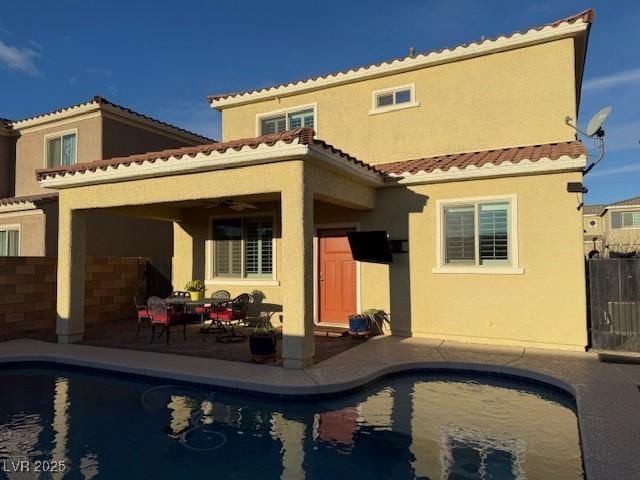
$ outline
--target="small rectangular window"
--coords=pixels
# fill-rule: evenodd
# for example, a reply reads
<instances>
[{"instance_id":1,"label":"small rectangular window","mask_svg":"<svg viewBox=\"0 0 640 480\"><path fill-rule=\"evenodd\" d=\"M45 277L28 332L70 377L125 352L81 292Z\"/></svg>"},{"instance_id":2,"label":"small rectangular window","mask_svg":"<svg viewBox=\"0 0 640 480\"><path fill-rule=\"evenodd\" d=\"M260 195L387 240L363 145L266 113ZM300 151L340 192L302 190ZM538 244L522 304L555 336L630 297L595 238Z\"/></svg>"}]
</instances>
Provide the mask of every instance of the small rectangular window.
<instances>
[{"instance_id":1,"label":"small rectangular window","mask_svg":"<svg viewBox=\"0 0 640 480\"><path fill-rule=\"evenodd\" d=\"M264 118L260 120L260 134L263 135L277 133L298 128L315 128L315 112L314 108L307 108L309 109L291 111L278 116Z\"/></svg>"},{"instance_id":2,"label":"small rectangular window","mask_svg":"<svg viewBox=\"0 0 640 480\"><path fill-rule=\"evenodd\" d=\"M13 228L9 229L0 229L0 256L19 256L19 251L20 233L17 228Z\"/></svg>"},{"instance_id":3,"label":"small rectangular window","mask_svg":"<svg viewBox=\"0 0 640 480\"><path fill-rule=\"evenodd\" d=\"M442 265L474 266L509 265L511 261L510 228L511 203L507 201L482 201L462 204L444 205L442 212L443 218L443 252Z\"/></svg>"},{"instance_id":4,"label":"small rectangular window","mask_svg":"<svg viewBox=\"0 0 640 480\"><path fill-rule=\"evenodd\" d=\"M76 163L76 133L67 133L56 136L48 136L46 142L46 161L48 168L72 165Z\"/></svg>"},{"instance_id":5,"label":"small rectangular window","mask_svg":"<svg viewBox=\"0 0 640 480\"><path fill-rule=\"evenodd\" d=\"M636 212L626 212L622 213L622 222L623 228L640 228L640 211Z\"/></svg>"},{"instance_id":6,"label":"small rectangular window","mask_svg":"<svg viewBox=\"0 0 640 480\"><path fill-rule=\"evenodd\" d=\"M413 85L407 86L398 87L386 90L374 91L374 100L373 111L369 113L375 113L375 110L379 110L384 111L410 107L411 106L417 106L414 97L414 88Z\"/></svg>"}]
</instances>

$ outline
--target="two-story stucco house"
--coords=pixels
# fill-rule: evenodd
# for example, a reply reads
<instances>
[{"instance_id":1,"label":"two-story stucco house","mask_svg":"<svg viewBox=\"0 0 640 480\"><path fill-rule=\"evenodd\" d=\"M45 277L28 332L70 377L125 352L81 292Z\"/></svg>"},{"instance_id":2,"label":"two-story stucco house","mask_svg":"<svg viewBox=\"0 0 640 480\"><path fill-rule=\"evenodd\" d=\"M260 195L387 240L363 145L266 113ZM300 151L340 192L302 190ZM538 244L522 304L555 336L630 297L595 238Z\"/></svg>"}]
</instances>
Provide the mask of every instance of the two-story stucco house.
<instances>
[{"instance_id":1,"label":"two-story stucco house","mask_svg":"<svg viewBox=\"0 0 640 480\"><path fill-rule=\"evenodd\" d=\"M610 204L588 205L584 207L583 223L584 233L584 253L588 256L618 257L623 256L640 255L640 195Z\"/></svg>"},{"instance_id":2,"label":"two-story stucco house","mask_svg":"<svg viewBox=\"0 0 640 480\"><path fill-rule=\"evenodd\" d=\"M17 121L0 120L0 255L19 256L57 255L58 222L58 193L40 186L33 175L37 169L76 165L88 161L143 152L150 150L189 146L212 142L212 140L116 105L101 97L96 97L87 102ZM145 256L169 259L172 255L172 234L170 225L151 219L131 219L96 214L89 216L88 233L92 241L88 251L89 255ZM156 240L150 243L147 234Z\"/></svg>"},{"instance_id":3,"label":"two-story stucco house","mask_svg":"<svg viewBox=\"0 0 640 480\"><path fill-rule=\"evenodd\" d=\"M211 106L222 113L223 141L219 143L40 170L37 175L40 186L60 192L58 332L60 342L80 341L84 333L83 302L84 248L91 248L86 220L89 211L162 219L174 225L173 283L178 286L191 279L205 278L208 292L224 288L235 294L260 289L268 301L283 304L283 367L301 368L311 364L314 353L314 324L345 324L348 315L370 307L390 311L393 335L580 350L587 344L585 300L581 199L567 192L567 182L581 182L588 155L564 117L577 117L588 36L593 17L590 10L565 19L499 37L259 89L209 97ZM404 246L391 263L354 262L346 236L348 230L385 231Z\"/></svg>"}]
</instances>

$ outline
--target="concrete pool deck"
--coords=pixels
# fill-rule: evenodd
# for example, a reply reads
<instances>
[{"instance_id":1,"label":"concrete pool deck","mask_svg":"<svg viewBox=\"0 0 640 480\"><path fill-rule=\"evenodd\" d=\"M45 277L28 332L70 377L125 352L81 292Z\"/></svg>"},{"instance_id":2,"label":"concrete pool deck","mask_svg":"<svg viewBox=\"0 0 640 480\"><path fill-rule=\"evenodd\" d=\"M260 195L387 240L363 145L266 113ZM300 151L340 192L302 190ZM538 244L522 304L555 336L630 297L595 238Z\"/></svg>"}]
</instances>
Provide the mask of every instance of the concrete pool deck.
<instances>
[{"instance_id":1,"label":"concrete pool deck","mask_svg":"<svg viewBox=\"0 0 640 480\"><path fill-rule=\"evenodd\" d=\"M0 363L31 362L46 362L95 368L204 384L222 388L288 396L305 396L336 393L360 387L388 374L415 369L459 370L497 373L516 376L553 385L571 393L576 400L583 457L587 479L640 479L640 364L600 363L596 354L480 345L414 338L378 337L304 370L285 370L279 367L152 352L116 349L83 345L64 345L24 339L0 343Z\"/></svg>"}]
</instances>

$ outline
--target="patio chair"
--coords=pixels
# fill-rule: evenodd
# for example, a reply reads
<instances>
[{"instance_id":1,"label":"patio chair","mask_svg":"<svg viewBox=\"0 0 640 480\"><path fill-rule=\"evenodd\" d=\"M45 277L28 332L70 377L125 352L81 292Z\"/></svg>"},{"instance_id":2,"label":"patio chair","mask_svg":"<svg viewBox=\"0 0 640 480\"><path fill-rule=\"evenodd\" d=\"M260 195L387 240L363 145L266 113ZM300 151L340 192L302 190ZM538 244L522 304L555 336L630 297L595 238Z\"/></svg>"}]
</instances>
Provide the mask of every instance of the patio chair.
<instances>
[{"instance_id":1,"label":"patio chair","mask_svg":"<svg viewBox=\"0 0 640 480\"><path fill-rule=\"evenodd\" d=\"M147 305L139 304L137 298L137 294L133 298L137 313L137 319L138 327L137 325L136 337L140 333L142 320L146 320L152 322L149 314Z\"/></svg>"},{"instance_id":2,"label":"patio chair","mask_svg":"<svg viewBox=\"0 0 640 480\"><path fill-rule=\"evenodd\" d=\"M216 336L216 341L223 343L229 343L243 341L248 337L244 334L235 331L235 327L245 323L247 319L247 310L252 300L251 294L244 293L225 303L218 306L220 307L210 314L210 318L222 327L223 333Z\"/></svg>"},{"instance_id":3,"label":"patio chair","mask_svg":"<svg viewBox=\"0 0 640 480\"><path fill-rule=\"evenodd\" d=\"M209 317L212 310L219 307L210 304L203 304L205 305L195 307L195 312L200 315L201 319L201 323L204 325L205 316ZM210 298L216 300L227 300L231 298L230 292L223 290L218 290L212 294Z\"/></svg>"},{"instance_id":4,"label":"patio chair","mask_svg":"<svg viewBox=\"0 0 640 480\"><path fill-rule=\"evenodd\" d=\"M166 345L169 346L170 332L171 325L182 322L183 326L183 337L186 341L186 323L181 313L175 311L168 307L165 301L158 297L150 297L147 302L148 312L150 316L152 329L151 337L149 343L152 343L154 339L156 326L161 326L162 328L158 335L158 339L166 331Z\"/></svg>"}]
</instances>

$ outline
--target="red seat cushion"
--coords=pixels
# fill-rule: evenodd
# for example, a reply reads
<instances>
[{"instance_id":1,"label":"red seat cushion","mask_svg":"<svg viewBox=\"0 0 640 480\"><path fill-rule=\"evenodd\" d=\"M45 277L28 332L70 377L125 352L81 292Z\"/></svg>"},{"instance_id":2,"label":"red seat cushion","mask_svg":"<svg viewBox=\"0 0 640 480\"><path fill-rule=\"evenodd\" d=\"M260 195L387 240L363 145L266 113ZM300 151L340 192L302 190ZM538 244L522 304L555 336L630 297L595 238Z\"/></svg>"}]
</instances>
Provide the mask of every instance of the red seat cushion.
<instances>
[{"instance_id":1,"label":"red seat cushion","mask_svg":"<svg viewBox=\"0 0 640 480\"><path fill-rule=\"evenodd\" d=\"M154 315L152 318L152 322L158 324L166 324L173 323L179 320L181 316L180 313L173 311L168 311L166 315Z\"/></svg>"},{"instance_id":2,"label":"red seat cushion","mask_svg":"<svg viewBox=\"0 0 640 480\"><path fill-rule=\"evenodd\" d=\"M149 314L147 308L145 307L139 307L137 311L137 318L140 319L145 319L149 318Z\"/></svg>"}]
</instances>

